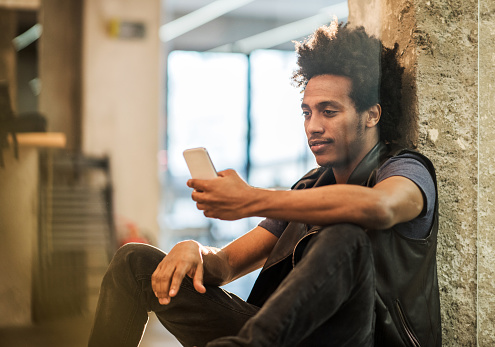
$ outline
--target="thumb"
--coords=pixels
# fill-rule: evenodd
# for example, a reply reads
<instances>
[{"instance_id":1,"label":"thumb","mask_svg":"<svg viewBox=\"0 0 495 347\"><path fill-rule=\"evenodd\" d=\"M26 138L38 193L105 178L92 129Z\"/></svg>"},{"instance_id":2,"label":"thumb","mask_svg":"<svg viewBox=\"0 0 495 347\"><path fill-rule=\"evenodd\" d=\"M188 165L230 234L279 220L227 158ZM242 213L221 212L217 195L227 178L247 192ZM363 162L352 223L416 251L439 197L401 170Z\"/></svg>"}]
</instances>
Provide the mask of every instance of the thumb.
<instances>
[{"instance_id":1,"label":"thumb","mask_svg":"<svg viewBox=\"0 0 495 347\"><path fill-rule=\"evenodd\" d=\"M237 172L235 170L231 169L226 169L228 170L225 170L218 172L218 176L223 177L238 176Z\"/></svg>"},{"instance_id":2,"label":"thumb","mask_svg":"<svg viewBox=\"0 0 495 347\"><path fill-rule=\"evenodd\" d=\"M200 293L204 293L206 292L206 288L204 287L203 280L203 264L198 264L193 278L193 284L196 291Z\"/></svg>"}]
</instances>

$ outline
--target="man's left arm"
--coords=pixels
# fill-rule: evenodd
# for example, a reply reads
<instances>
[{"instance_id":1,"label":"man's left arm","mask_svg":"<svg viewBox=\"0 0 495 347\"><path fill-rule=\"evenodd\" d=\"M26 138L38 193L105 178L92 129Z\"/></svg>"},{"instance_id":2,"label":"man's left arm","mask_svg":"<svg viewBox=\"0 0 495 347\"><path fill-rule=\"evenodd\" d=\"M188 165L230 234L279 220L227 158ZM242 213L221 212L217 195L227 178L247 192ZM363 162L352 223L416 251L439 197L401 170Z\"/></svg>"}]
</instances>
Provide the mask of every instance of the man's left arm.
<instances>
[{"instance_id":1,"label":"man's left arm","mask_svg":"<svg viewBox=\"0 0 495 347\"><path fill-rule=\"evenodd\" d=\"M339 184L308 189L284 191L254 188L245 182L232 170L227 170L219 173L220 177L212 180L189 180L188 185L195 189L191 197L197 202L197 206L208 217L229 220L234 220L254 216L266 217L283 220L301 222L313 225L327 225L341 223L353 223L368 229L385 229L399 223L410 221L419 215L423 209L424 201L421 191L416 184L407 178L400 176L392 176L380 182L371 188L354 185L345 185Z\"/></svg>"}]
</instances>

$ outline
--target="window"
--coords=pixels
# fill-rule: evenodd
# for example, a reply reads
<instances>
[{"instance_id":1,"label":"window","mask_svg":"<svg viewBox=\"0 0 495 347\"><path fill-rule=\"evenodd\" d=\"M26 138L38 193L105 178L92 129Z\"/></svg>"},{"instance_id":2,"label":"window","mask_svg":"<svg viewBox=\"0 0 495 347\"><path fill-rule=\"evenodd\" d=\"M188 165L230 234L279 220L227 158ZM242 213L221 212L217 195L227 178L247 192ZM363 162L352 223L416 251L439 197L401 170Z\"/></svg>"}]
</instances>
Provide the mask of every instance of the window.
<instances>
[{"instance_id":1,"label":"window","mask_svg":"<svg viewBox=\"0 0 495 347\"><path fill-rule=\"evenodd\" d=\"M288 188L310 168L315 166L313 157L308 148L304 131L300 105L302 97L300 91L291 84L290 78L296 67L296 57L294 52L267 50L256 50L250 56L251 70L251 134L249 183L261 187Z\"/></svg>"},{"instance_id":2,"label":"window","mask_svg":"<svg viewBox=\"0 0 495 347\"><path fill-rule=\"evenodd\" d=\"M308 170L316 165L306 143L300 107L302 94L289 81L295 66L295 54L291 52L268 50L258 50L249 55L226 53L207 53L175 51L169 55L168 68L167 170L164 176L161 222L163 238L160 243L166 250L182 239L195 239L205 244L220 247L254 227L262 218L251 218L233 222L208 219L198 210L190 197L191 191L186 185L189 175L182 153L185 149L195 147L206 147L218 171L232 167L253 186L287 189ZM251 286L244 284L233 291L245 299ZM254 281L253 275L240 281Z\"/></svg>"}]
</instances>

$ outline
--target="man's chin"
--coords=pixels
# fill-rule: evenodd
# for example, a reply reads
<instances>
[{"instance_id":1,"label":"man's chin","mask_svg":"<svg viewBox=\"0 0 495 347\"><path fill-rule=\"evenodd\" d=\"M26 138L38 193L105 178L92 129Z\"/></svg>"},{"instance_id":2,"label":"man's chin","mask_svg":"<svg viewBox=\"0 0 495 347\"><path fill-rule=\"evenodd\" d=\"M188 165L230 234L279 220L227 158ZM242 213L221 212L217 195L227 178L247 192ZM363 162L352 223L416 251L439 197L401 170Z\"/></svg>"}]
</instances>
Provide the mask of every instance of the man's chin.
<instances>
[{"instance_id":1,"label":"man's chin","mask_svg":"<svg viewBox=\"0 0 495 347\"><path fill-rule=\"evenodd\" d=\"M336 160L336 158L332 158L320 156L315 156L316 162L320 167L331 167L333 168L344 167L349 164L348 162L344 161Z\"/></svg>"},{"instance_id":2,"label":"man's chin","mask_svg":"<svg viewBox=\"0 0 495 347\"><path fill-rule=\"evenodd\" d=\"M320 158L316 157L316 162L319 166L324 167L333 167L334 165L334 161L330 160L327 158Z\"/></svg>"}]
</instances>

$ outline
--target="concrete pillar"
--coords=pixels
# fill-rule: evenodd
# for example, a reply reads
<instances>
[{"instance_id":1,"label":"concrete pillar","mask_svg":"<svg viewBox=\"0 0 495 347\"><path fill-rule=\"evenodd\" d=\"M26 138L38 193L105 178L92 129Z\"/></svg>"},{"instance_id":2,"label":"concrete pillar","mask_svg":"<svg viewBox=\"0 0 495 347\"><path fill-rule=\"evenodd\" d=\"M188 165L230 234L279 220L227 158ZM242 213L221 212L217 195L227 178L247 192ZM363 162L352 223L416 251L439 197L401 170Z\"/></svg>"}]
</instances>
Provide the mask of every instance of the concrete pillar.
<instances>
[{"instance_id":1,"label":"concrete pillar","mask_svg":"<svg viewBox=\"0 0 495 347\"><path fill-rule=\"evenodd\" d=\"M67 138L67 149L76 151L80 149L81 117L81 60L82 0L67 1L63 0L43 0L39 16L39 20L43 27L43 31L39 44L39 77L41 81L41 92L39 96L39 112L47 118L48 131L65 133Z\"/></svg>"},{"instance_id":2,"label":"concrete pillar","mask_svg":"<svg viewBox=\"0 0 495 347\"><path fill-rule=\"evenodd\" d=\"M409 119L407 129L408 138L433 161L437 170L440 200L440 226L438 256L438 265L442 310L444 346L473 346L477 344L477 326L491 325L494 315L485 299L493 296L492 275L478 270L480 256L478 244L483 238L482 228L487 223L487 227L493 226L493 221L482 215L487 213L488 206L483 206L483 199L489 201L489 196L478 194L478 185L489 181L480 174L489 175L490 170L483 168L483 161L478 162L479 157L487 163L494 155L482 148L484 142L478 143L478 126L482 125L478 108L478 1L442 0L349 0L350 13L349 20L354 25L363 25L382 38L385 44L390 47L397 41L400 46L401 62L406 67L403 86L405 111ZM484 339L493 342L481 345L493 345L494 335L488 331ZM488 245L484 253L488 262L490 250ZM478 283L478 279L487 276L486 284ZM483 311L478 311L478 304L485 302ZM488 142L489 134L481 138ZM485 124L493 120L486 117ZM494 76L483 73L488 78Z\"/></svg>"},{"instance_id":3,"label":"concrete pillar","mask_svg":"<svg viewBox=\"0 0 495 347\"><path fill-rule=\"evenodd\" d=\"M0 7L0 80L6 80L9 86L9 93L12 107L15 108L16 92L16 84L17 80L16 71L16 53L12 41L16 34L17 20L17 16L15 11Z\"/></svg>"},{"instance_id":4,"label":"concrete pillar","mask_svg":"<svg viewBox=\"0 0 495 347\"><path fill-rule=\"evenodd\" d=\"M83 152L92 155L108 155L111 160L111 166L114 189L115 212L119 221L120 217L133 221L137 226L151 233L152 238L156 238L158 231L157 219L160 193L160 187L158 179L158 162L159 112L161 86L163 61L160 61L160 44L158 33L160 22L161 4L160 0L143 1L139 0L85 0L84 5L83 67L84 72L83 85ZM121 22L141 24L145 27L144 37L131 37L116 30ZM109 30L113 22L113 31Z\"/></svg>"},{"instance_id":5,"label":"concrete pillar","mask_svg":"<svg viewBox=\"0 0 495 347\"><path fill-rule=\"evenodd\" d=\"M495 346L495 297L494 293L495 283L495 209L493 205L495 198L495 185L493 180L495 169L495 79L495 3L491 0L481 0L479 4L479 108L479 200L478 257L478 342L480 346Z\"/></svg>"},{"instance_id":6,"label":"concrete pillar","mask_svg":"<svg viewBox=\"0 0 495 347\"><path fill-rule=\"evenodd\" d=\"M0 327L31 325L32 317L32 281L33 262L36 257L38 214L38 154L36 149L20 147L18 160L14 156L14 150L12 144L7 148L0 148L5 162L4 167L0 167L0 228L2 240L0 242L0 310L2 314L0 318ZM18 9L35 9L37 5L34 1L23 1L19 2L0 0L0 80L6 80L9 86L9 91L12 109L16 114L17 86L17 55L12 40L17 36L18 20Z\"/></svg>"},{"instance_id":7,"label":"concrete pillar","mask_svg":"<svg viewBox=\"0 0 495 347\"><path fill-rule=\"evenodd\" d=\"M19 154L19 159L15 159L12 148L3 150L5 162L5 167L0 169L0 227L2 238L0 245L0 313L0 327L31 325L32 319L32 281L33 262L36 258L38 222L38 154L35 148L21 148Z\"/></svg>"}]
</instances>

